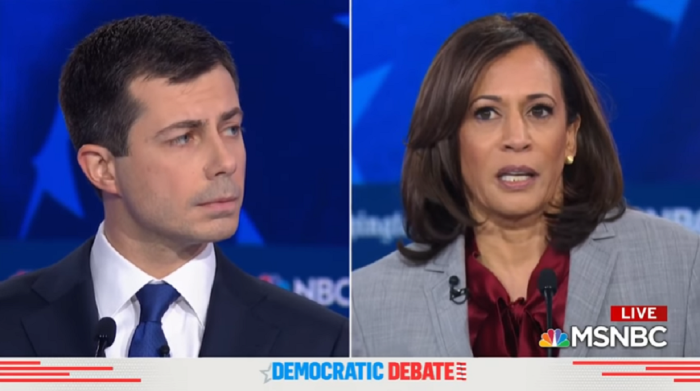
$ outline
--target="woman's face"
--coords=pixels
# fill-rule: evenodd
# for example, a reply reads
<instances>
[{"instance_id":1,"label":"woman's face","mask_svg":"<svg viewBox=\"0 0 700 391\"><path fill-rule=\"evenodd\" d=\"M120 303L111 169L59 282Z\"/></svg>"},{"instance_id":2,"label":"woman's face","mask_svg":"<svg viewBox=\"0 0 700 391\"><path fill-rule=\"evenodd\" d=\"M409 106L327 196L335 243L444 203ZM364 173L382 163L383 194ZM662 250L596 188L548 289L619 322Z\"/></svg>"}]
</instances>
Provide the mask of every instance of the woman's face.
<instances>
[{"instance_id":1,"label":"woman's face","mask_svg":"<svg viewBox=\"0 0 700 391\"><path fill-rule=\"evenodd\" d=\"M470 190L471 210L476 219L495 217L508 220L525 218L543 213L551 202L561 196L563 188L562 173L567 156L575 156L579 120L567 127L565 103L559 75L544 53L533 45L525 45L515 49L493 63L487 68L475 87L465 119L460 129L460 145L462 173Z\"/></svg>"}]
</instances>

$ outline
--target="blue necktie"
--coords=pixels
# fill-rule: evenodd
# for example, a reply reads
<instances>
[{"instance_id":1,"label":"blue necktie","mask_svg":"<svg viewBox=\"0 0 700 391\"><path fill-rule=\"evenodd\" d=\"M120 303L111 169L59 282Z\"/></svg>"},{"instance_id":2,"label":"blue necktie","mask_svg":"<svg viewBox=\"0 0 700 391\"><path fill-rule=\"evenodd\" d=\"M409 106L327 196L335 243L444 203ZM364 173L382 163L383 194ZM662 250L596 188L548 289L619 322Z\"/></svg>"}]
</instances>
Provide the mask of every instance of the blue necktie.
<instances>
[{"instance_id":1,"label":"blue necktie","mask_svg":"<svg viewBox=\"0 0 700 391\"><path fill-rule=\"evenodd\" d=\"M129 357L162 357L161 348L167 345L167 341L162 328L162 318L169 307L180 295L175 288L165 282L161 284L148 284L143 287L137 292L136 296L140 304L140 321L133 336L129 350Z\"/></svg>"}]
</instances>

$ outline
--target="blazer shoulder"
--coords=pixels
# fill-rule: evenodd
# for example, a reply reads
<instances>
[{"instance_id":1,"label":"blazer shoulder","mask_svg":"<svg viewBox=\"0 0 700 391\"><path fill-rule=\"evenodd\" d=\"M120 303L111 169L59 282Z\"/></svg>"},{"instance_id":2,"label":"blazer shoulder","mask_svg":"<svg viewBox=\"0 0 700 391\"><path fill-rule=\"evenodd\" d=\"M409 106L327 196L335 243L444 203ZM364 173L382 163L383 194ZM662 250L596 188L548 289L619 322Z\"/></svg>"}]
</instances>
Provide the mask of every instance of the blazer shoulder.
<instances>
[{"instance_id":1,"label":"blazer shoulder","mask_svg":"<svg viewBox=\"0 0 700 391\"><path fill-rule=\"evenodd\" d=\"M6 301L11 300L15 300L31 293L33 285L40 276L45 272L46 268L44 268L25 274L12 277L4 281L0 281L0 307Z\"/></svg>"},{"instance_id":2,"label":"blazer shoulder","mask_svg":"<svg viewBox=\"0 0 700 391\"><path fill-rule=\"evenodd\" d=\"M45 269L41 269L36 271L22 275L12 277L7 280L0 282L0 330L5 325L9 324L28 314L37 309L41 308L45 303L43 299L33 291L33 287L36 281L45 273Z\"/></svg>"},{"instance_id":3,"label":"blazer shoulder","mask_svg":"<svg viewBox=\"0 0 700 391\"><path fill-rule=\"evenodd\" d=\"M323 306L312 300L298 294L289 291L253 277L249 278L257 285L259 289L266 297L266 304L270 307L269 315L281 326L287 327L295 325L313 328L337 329L342 328L347 321L345 317Z\"/></svg>"},{"instance_id":4,"label":"blazer shoulder","mask_svg":"<svg viewBox=\"0 0 700 391\"><path fill-rule=\"evenodd\" d=\"M626 242L639 242L640 239L659 244L667 244L682 249L695 251L700 243L700 234L674 222L636 210L630 209L625 212L620 218L612 222L606 223L620 240Z\"/></svg>"},{"instance_id":5,"label":"blazer shoulder","mask_svg":"<svg viewBox=\"0 0 700 391\"><path fill-rule=\"evenodd\" d=\"M400 270L408 266L405 261L404 257L397 251L393 251L385 256L371 263L353 271L352 275L353 279L358 278L363 279L370 278L373 276L381 276L392 271Z\"/></svg>"},{"instance_id":6,"label":"blazer shoulder","mask_svg":"<svg viewBox=\"0 0 700 391\"><path fill-rule=\"evenodd\" d=\"M46 267L21 275L12 277L0 283L0 310L5 311L8 307L14 311L22 311L27 312L45 303L42 298L42 292L57 292L84 278L85 273L89 273L89 266L86 261L89 257L92 239L90 239L60 260Z\"/></svg>"},{"instance_id":7,"label":"blazer shoulder","mask_svg":"<svg viewBox=\"0 0 700 391\"><path fill-rule=\"evenodd\" d=\"M396 250L372 263L363 267L357 269L352 272L352 286L353 298L359 292L364 292L374 290L369 288L380 286L390 286L394 284L404 284L408 281L414 281L421 278L426 265L421 265L413 264L397 250ZM412 243L408 247L413 250L419 250L425 247L422 245Z\"/></svg>"}]
</instances>

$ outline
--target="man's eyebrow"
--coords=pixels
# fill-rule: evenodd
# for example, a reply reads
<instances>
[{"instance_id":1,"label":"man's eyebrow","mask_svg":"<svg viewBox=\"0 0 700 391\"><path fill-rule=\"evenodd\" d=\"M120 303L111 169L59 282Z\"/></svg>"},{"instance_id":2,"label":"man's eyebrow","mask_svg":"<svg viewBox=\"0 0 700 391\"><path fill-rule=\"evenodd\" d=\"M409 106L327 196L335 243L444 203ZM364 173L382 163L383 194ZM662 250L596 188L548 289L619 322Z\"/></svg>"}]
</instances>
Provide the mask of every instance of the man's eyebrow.
<instances>
[{"instance_id":1,"label":"man's eyebrow","mask_svg":"<svg viewBox=\"0 0 700 391\"><path fill-rule=\"evenodd\" d=\"M164 128L160 130L156 133L156 137L162 136L164 134L170 131L177 129L194 129L201 128L205 126L207 122L206 120L184 120L169 125ZM219 117L219 123L225 122L237 116L241 115L242 117L243 113L239 106L234 108L223 113Z\"/></svg>"},{"instance_id":2,"label":"man's eyebrow","mask_svg":"<svg viewBox=\"0 0 700 391\"><path fill-rule=\"evenodd\" d=\"M236 107L232 109L225 112L220 115L219 119L219 123L225 122L237 116L243 116L243 113L240 107Z\"/></svg>"},{"instance_id":3,"label":"man's eyebrow","mask_svg":"<svg viewBox=\"0 0 700 391\"><path fill-rule=\"evenodd\" d=\"M184 120L169 125L164 128L160 130L156 133L156 137L162 136L164 134L170 131L177 129L194 129L203 127L207 121L199 120Z\"/></svg>"}]
</instances>

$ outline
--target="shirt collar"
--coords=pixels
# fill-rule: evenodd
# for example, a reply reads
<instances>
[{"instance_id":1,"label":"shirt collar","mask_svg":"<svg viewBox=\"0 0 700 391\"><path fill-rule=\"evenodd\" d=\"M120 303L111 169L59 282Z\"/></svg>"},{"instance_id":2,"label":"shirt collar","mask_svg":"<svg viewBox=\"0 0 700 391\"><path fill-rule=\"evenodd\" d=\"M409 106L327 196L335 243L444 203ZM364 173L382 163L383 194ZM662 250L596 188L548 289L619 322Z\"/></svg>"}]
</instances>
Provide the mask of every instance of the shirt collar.
<instances>
[{"instance_id":1,"label":"shirt collar","mask_svg":"<svg viewBox=\"0 0 700 391\"><path fill-rule=\"evenodd\" d=\"M109 242L104 234L103 223L99 227L92 247L90 261L91 270L95 292L96 303L100 317L113 316L127 304L143 286L149 283L158 281L138 268L119 254ZM192 309L197 317L201 325L205 324L208 307L215 274L216 262L213 244L208 244L201 253L171 274L162 280L173 286Z\"/></svg>"}]
</instances>

